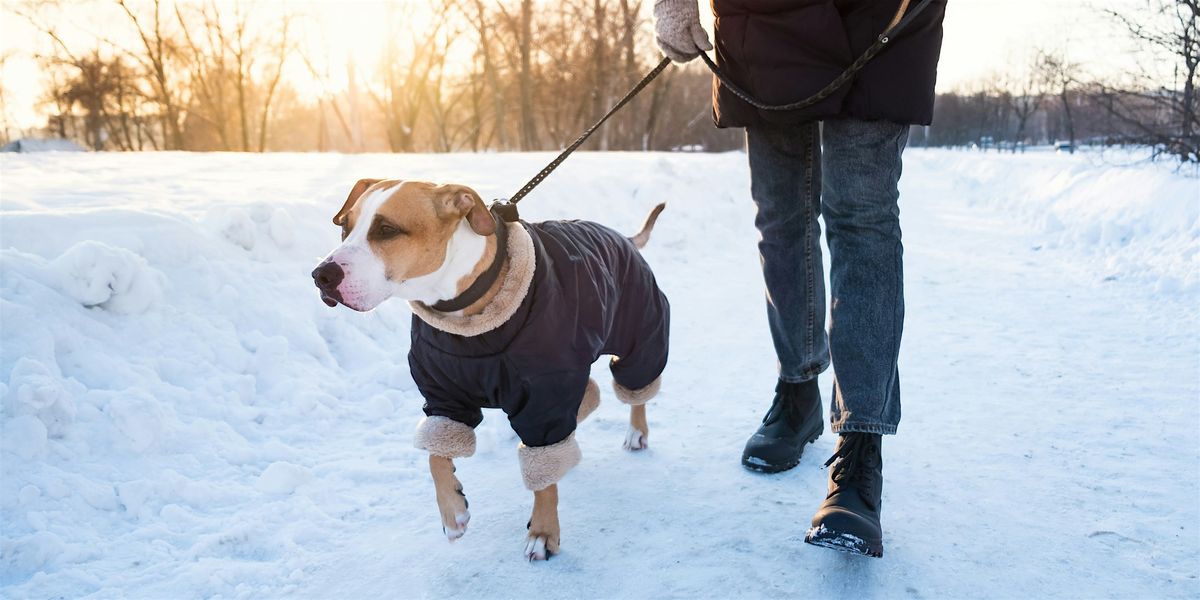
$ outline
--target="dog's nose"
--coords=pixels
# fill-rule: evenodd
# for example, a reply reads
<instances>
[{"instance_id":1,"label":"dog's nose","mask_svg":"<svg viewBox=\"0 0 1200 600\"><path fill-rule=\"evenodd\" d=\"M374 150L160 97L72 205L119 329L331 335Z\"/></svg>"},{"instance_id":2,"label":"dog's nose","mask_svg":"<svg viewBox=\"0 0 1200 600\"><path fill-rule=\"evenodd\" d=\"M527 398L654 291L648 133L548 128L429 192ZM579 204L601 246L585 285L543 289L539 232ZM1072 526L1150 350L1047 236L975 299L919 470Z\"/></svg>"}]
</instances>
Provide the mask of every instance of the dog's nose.
<instances>
[{"instance_id":1,"label":"dog's nose","mask_svg":"<svg viewBox=\"0 0 1200 600\"><path fill-rule=\"evenodd\" d=\"M312 276L317 287L324 291L334 291L344 278L344 272L340 265L332 261L328 261L321 264L312 272Z\"/></svg>"}]
</instances>

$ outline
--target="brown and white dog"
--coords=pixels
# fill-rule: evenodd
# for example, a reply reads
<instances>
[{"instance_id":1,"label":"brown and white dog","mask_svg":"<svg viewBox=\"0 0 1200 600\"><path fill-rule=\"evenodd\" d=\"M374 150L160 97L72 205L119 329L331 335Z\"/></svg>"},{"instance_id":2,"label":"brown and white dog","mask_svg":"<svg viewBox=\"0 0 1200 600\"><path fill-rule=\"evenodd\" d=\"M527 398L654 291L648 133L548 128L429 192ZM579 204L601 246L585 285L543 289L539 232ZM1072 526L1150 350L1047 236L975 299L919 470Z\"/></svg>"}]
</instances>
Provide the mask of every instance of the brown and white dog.
<instances>
[{"instance_id":1,"label":"brown and white dog","mask_svg":"<svg viewBox=\"0 0 1200 600\"><path fill-rule=\"evenodd\" d=\"M311 274L324 302L332 307L340 303L357 311L369 311L393 296L408 300L414 313L414 337L409 359L414 378L426 399L425 414L414 443L428 452L442 524L450 542L464 535L470 517L463 489L454 472L453 459L473 455L480 408L503 408L523 441L518 451L526 486L535 493L524 553L531 560L545 560L559 550L560 531L557 510L557 481L581 459L573 429L599 404L599 388L586 374L592 362L602 354L614 355L611 365L617 398L630 405L630 427L624 445L629 451L645 448L648 437L645 404L659 389L659 377L666 360L668 306L638 250L645 245L663 204L653 210L639 233L629 239L589 222L505 223L494 217L476 193L466 186L395 180L364 179L357 182L332 222L342 228L342 241ZM505 335L503 365L536 364L518 372L505 372L482 383L466 382L476 373L451 365L423 363L417 344L491 343ZM587 317L585 308L555 306L571 296L553 292L567 287L602 317ZM553 337L539 331L531 342L515 329L539 326L539 322L555 331ZM429 371L437 371L446 381L429 384ZM561 323L578 324L579 331L562 331ZM579 255L613 264L587 264ZM470 302L447 311L447 301ZM530 355L544 349L550 353L546 359ZM460 396L446 400L449 386ZM571 279L578 273L586 273L588 281ZM461 398L480 398L475 407ZM571 368L547 366L559 360ZM567 275L546 272L571 268ZM462 362L474 364L480 360L471 356Z\"/></svg>"}]
</instances>

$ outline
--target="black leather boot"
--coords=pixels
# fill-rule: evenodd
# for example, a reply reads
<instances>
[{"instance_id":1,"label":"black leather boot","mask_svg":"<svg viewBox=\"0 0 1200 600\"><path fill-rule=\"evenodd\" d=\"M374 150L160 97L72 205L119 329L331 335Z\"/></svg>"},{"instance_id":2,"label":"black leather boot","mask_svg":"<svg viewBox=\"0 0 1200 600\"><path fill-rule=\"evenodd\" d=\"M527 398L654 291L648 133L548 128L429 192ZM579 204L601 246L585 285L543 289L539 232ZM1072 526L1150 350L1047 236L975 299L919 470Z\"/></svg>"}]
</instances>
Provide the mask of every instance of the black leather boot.
<instances>
[{"instance_id":1,"label":"black leather boot","mask_svg":"<svg viewBox=\"0 0 1200 600\"><path fill-rule=\"evenodd\" d=\"M883 478L882 474L881 435L854 432L841 434L835 453L825 465L830 466L829 491L826 499L813 518L805 539L807 543L833 549L881 558L883 551L880 513Z\"/></svg>"},{"instance_id":2,"label":"black leather boot","mask_svg":"<svg viewBox=\"0 0 1200 600\"><path fill-rule=\"evenodd\" d=\"M815 441L823 432L823 423L820 394L816 378L804 382L794 383L780 381L777 386L774 402L759 428L747 442L743 453L742 464L748 469L761 472L774 473L789 470L798 464L805 444Z\"/></svg>"}]
</instances>

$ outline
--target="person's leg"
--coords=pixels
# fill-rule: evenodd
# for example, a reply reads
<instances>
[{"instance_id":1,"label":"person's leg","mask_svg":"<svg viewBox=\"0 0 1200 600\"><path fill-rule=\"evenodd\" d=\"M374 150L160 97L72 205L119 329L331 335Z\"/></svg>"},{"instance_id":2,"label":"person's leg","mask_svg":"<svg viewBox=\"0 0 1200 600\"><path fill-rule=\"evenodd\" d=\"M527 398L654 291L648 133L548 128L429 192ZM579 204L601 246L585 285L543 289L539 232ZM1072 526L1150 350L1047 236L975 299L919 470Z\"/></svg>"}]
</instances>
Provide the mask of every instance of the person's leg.
<instances>
[{"instance_id":1,"label":"person's leg","mask_svg":"<svg viewBox=\"0 0 1200 600\"><path fill-rule=\"evenodd\" d=\"M747 145L751 176L752 197L757 207L756 226L760 233L759 251L767 292L768 319L780 371L775 398L760 428L747 440L741 463L748 469L766 472L784 471L797 465L805 445L819 437L823 429L820 394L815 377L829 366L828 344L825 329L825 294L819 237L821 151L818 124L811 123L785 128L748 128Z\"/></svg>"},{"instance_id":2,"label":"person's leg","mask_svg":"<svg viewBox=\"0 0 1200 600\"><path fill-rule=\"evenodd\" d=\"M882 434L894 434L901 416L897 363L904 313L901 233L899 225L898 184L901 173L901 157L907 138L908 126L887 122L845 119L825 122L823 134L825 160L822 203L830 252L831 322L830 335L835 381L831 412L832 429L840 434L830 473L828 495L814 517L805 538L806 543L873 556L882 556L883 544L880 517L883 481L881 444Z\"/></svg>"},{"instance_id":3,"label":"person's leg","mask_svg":"<svg viewBox=\"0 0 1200 600\"><path fill-rule=\"evenodd\" d=\"M779 364L779 378L784 382L797 383L813 379L829 366L829 354L825 323L825 290L820 242L821 150L818 123L807 123L797 126L782 128L747 128L747 147L751 178L751 194L757 208L755 224L760 234L759 251L766 288L769 325Z\"/></svg>"},{"instance_id":4,"label":"person's leg","mask_svg":"<svg viewBox=\"0 0 1200 600\"><path fill-rule=\"evenodd\" d=\"M830 340L835 379L831 413L832 430L839 433L852 432L895 434L900 418L900 396L897 364L904 313L901 228L899 224L898 185L901 174L901 156L907 140L908 126L888 122L844 119L824 122L824 159L822 207L830 256L831 317Z\"/></svg>"}]
</instances>

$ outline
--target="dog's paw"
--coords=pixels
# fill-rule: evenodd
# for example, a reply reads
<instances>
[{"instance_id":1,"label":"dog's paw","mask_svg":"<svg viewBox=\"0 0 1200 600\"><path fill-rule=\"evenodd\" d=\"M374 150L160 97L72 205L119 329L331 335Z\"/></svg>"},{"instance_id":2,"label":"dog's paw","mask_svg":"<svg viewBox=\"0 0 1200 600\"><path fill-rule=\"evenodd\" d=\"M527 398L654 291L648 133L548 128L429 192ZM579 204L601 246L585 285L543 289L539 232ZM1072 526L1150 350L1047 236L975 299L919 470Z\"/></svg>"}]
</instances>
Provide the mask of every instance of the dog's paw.
<instances>
[{"instance_id":1,"label":"dog's paw","mask_svg":"<svg viewBox=\"0 0 1200 600\"><path fill-rule=\"evenodd\" d=\"M530 533L527 538L524 553L525 558L531 562L548 560L559 552L559 547L557 538L547 534L538 534Z\"/></svg>"},{"instance_id":2,"label":"dog's paw","mask_svg":"<svg viewBox=\"0 0 1200 600\"><path fill-rule=\"evenodd\" d=\"M462 537L465 533L470 519L470 515L468 511L464 511L453 516L453 521L448 521L443 518L443 530L449 542L453 542Z\"/></svg>"},{"instance_id":3,"label":"dog's paw","mask_svg":"<svg viewBox=\"0 0 1200 600\"><path fill-rule=\"evenodd\" d=\"M636 451L648 448L648 435L635 427L629 426L623 445L623 449L630 451Z\"/></svg>"}]
</instances>

